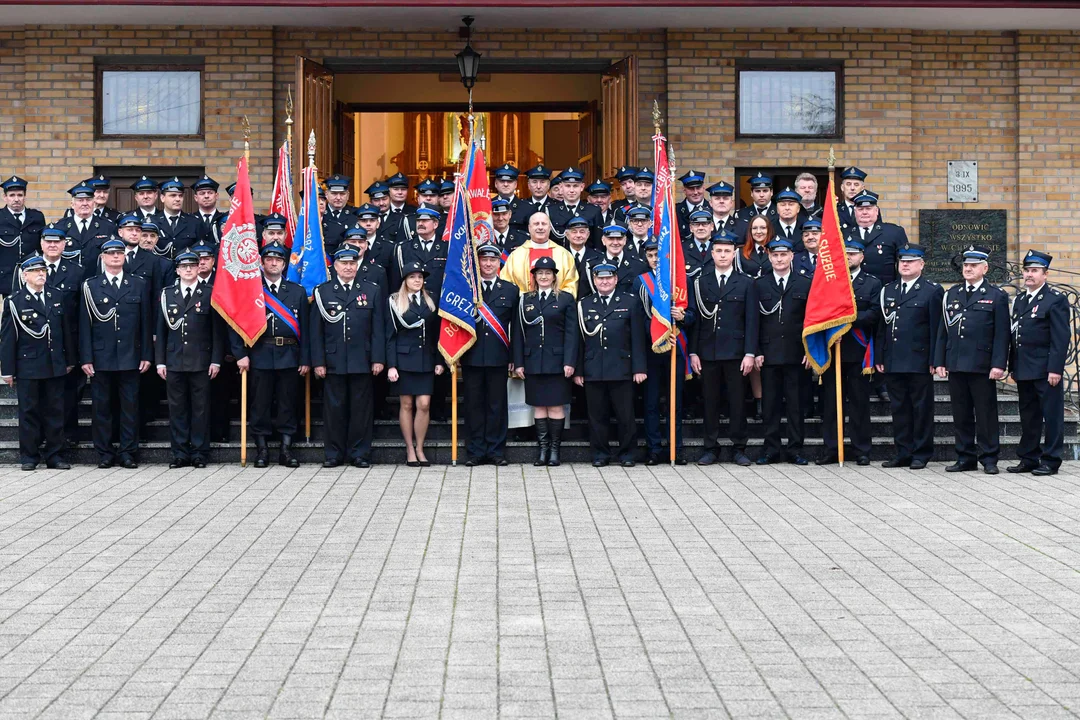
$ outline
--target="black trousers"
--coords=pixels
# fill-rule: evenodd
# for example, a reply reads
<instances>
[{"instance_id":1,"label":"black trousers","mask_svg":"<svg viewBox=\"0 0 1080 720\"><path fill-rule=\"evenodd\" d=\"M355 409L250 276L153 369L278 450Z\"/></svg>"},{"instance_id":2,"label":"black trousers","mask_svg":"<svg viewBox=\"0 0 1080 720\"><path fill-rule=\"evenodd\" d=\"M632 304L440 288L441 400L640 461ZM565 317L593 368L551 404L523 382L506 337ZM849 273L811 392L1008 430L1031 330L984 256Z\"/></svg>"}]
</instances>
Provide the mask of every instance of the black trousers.
<instances>
[{"instance_id":1,"label":"black trousers","mask_svg":"<svg viewBox=\"0 0 1080 720\"><path fill-rule=\"evenodd\" d=\"M933 454L934 422L934 405L933 376L927 373L885 373L887 389L889 394L893 426L893 434L898 458L928 462Z\"/></svg>"},{"instance_id":2,"label":"black trousers","mask_svg":"<svg viewBox=\"0 0 1080 720\"><path fill-rule=\"evenodd\" d=\"M327 374L323 381L324 447L326 460L334 462L349 462L357 459L370 461L373 432L372 374Z\"/></svg>"},{"instance_id":3,"label":"black trousers","mask_svg":"<svg viewBox=\"0 0 1080 720\"><path fill-rule=\"evenodd\" d=\"M467 437L466 451L470 458L500 459L504 457L508 422L507 377L505 367L476 367L462 366L464 418Z\"/></svg>"},{"instance_id":4,"label":"black trousers","mask_svg":"<svg viewBox=\"0 0 1080 720\"><path fill-rule=\"evenodd\" d=\"M299 424L297 403L300 395L301 379L296 368L277 370L262 370L250 367L249 376L251 401L250 408L250 428L253 435L266 437L276 431L282 435L296 436Z\"/></svg>"},{"instance_id":5,"label":"black trousers","mask_svg":"<svg viewBox=\"0 0 1080 720\"><path fill-rule=\"evenodd\" d=\"M996 463L999 455L999 429L997 411L997 397L996 382L983 373L949 372L949 386L955 433L955 444L958 460L963 463L972 463L977 460L984 463Z\"/></svg>"},{"instance_id":6,"label":"black trousers","mask_svg":"<svg viewBox=\"0 0 1080 720\"><path fill-rule=\"evenodd\" d=\"M862 373L862 362L841 362L841 370L842 388L844 396L844 413L851 419L845 426L852 450L856 456L870 456L872 441L872 430L870 408L871 377ZM822 437L826 453L834 455L838 453L837 434L835 371L834 362L822 377L823 414Z\"/></svg>"},{"instance_id":7,"label":"black trousers","mask_svg":"<svg viewBox=\"0 0 1080 720\"><path fill-rule=\"evenodd\" d=\"M52 378L40 379L29 379L17 378L15 383L19 414L19 444L22 463L54 462L63 448L64 438L64 415L65 375ZM44 452L38 449L44 439Z\"/></svg>"},{"instance_id":8,"label":"black trousers","mask_svg":"<svg viewBox=\"0 0 1080 720\"><path fill-rule=\"evenodd\" d=\"M735 452L745 452L748 436L745 400L745 379L741 371L741 360L702 361L701 383L703 410L703 447L706 452L713 450L718 452L719 420L721 409L726 408L729 420L729 434Z\"/></svg>"},{"instance_id":9,"label":"black trousers","mask_svg":"<svg viewBox=\"0 0 1080 720\"><path fill-rule=\"evenodd\" d=\"M211 381L207 371L182 372L169 370L166 375L166 392L170 418L171 447L174 458L188 460L207 460L209 455L210 439L210 426Z\"/></svg>"},{"instance_id":10,"label":"black trousers","mask_svg":"<svg viewBox=\"0 0 1080 720\"><path fill-rule=\"evenodd\" d=\"M117 458L134 460L138 448L140 375L139 370L105 371L98 370L90 381L93 412L92 431L94 447L102 461L112 462ZM114 432L114 418L118 418L117 429L119 444L115 451L112 444Z\"/></svg>"},{"instance_id":11,"label":"black trousers","mask_svg":"<svg viewBox=\"0 0 1080 720\"><path fill-rule=\"evenodd\" d=\"M632 381L594 381L586 380L584 384L586 392L590 440L595 460L610 460L611 454L609 443L609 417L613 410L616 419L619 445L615 456L620 460L633 459L633 450L635 442L634 394Z\"/></svg>"},{"instance_id":12,"label":"black trousers","mask_svg":"<svg viewBox=\"0 0 1080 720\"><path fill-rule=\"evenodd\" d=\"M65 375L64 394L63 421L65 438L77 441L79 435L78 426L79 405L87 383L86 375L80 367L76 367Z\"/></svg>"},{"instance_id":13,"label":"black trousers","mask_svg":"<svg viewBox=\"0 0 1080 720\"><path fill-rule=\"evenodd\" d=\"M670 382L671 362L670 353L657 354L650 351L648 356L647 375L643 390L643 412L646 443L650 454L661 454L663 441L670 437L670 432L662 421L661 414L661 398L668 398L670 394ZM681 356L677 360L675 393L676 449L682 450L683 403L685 380L685 362ZM668 411L669 418L671 414L669 406Z\"/></svg>"},{"instance_id":14,"label":"black trousers","mask_svg":"<svg viewBox=\"0 0 1080 720\"><path fill-rule=\"evenodd\" d=\"M1038 463L1056 469L1061 465L1063 452L1064 434L1064 379L1055 387L1051 387L1045 379L1017 381L1019 400L1019 410L1022 428L1017 454L1021 461L1031 465ZM1039 445L1045 425L1046 442L1044 446Z\"/></svg>"},{"instance_id":15,"label":"black trousers","mask_svg":"<svg viewBox=\"0 0 1080 720\"><path fill-rule=\"evenodd\" d=\"M800 364L786 364L782 365L764 365L761 369L762 401L762 409L764 428L764 451L767 456L778 456L785 450L781 443L781 416L787 420L787 441L786 451L790 454L801 453L804 441L804 423L801 404L801 384L807 370Z\"/></svg>"},{"instance_id":16,"label":"black trousers","mask_svg":"<svg viewBox=\"0 0 1080 720\"><path fill-rule=\"evenodd\" d=\"M158 418L160 413L160 404L165 394L165 384L157 374L152 366L149 371L139 375L139 401L138 420L141 430L145 431L148 423Z\"/></svg>"},{"instance_id":17,"label":"black trousers","mask_svg":"<svg viewBox=\"0 0 1080 720\"><path fill-rule=\"evenodd\" d=\"M225 442L229 441L231 422L234 413L232 399L239 398L241 381L236 363L227 359L222 363L218 376L211 381L210 410L210 426L209 431L211 439L218 442Z\"/></svg>"}]
</instances>

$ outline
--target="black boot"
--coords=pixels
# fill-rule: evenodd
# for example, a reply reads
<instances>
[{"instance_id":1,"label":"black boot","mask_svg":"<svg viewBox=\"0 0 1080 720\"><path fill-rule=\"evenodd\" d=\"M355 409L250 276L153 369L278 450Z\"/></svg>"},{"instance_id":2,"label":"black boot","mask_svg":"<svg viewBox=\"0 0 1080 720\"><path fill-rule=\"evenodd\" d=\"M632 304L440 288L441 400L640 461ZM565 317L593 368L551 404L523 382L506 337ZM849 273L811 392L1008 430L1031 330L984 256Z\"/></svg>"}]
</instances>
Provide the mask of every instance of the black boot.
<instances>
[{"instance_id":1,"label":"black boot","mask_svg":"<svg viewBox=\"0 0 1080 720\"><path fill-rule=\"evenodd\" d=\"M254 465L257 468L266 468L268 465L268 450L265 436L255 435L255 441L257 450Z\"/></svg>"},{"instance_id":2,"label":"black boot","mask_svg":"<svg viewBox=\"0 0 1080 720\"><path fill-rule=\"evenodd\" d=\"M759 420L763 420L763 414L762 399L755 399L755 410L754 415L755 419Z\"/></svg>"},{"instance_id":3,"label":"black boot","mask_svg":"<svg viewBox=\"0 0 1080 720\"><path fill-rule=\"evenodd\" d=\"M283 434L281 438L281 444L279 456L279 464L286 467L293 468L299 467L299 460L293 456L291 450L292 440L292 436Z\"/></svg>"},{"instance_id":4,"label":"black boot","mask_svg":"<svg viewBox=\"0 0 1080 720\"><path fill-rule=\"evenodd\" d=\"M551 439L549 433L549 420L546 418L539 418L534 420L534 424L536 428L536 432L538 447L538 460L534 462L534 466L547 466L549 463L549 456L551 444Z\"/></svg>"},{"instance_id":5,"label":"black boot","mask_svg":"<svg viewBox=\"0 0 1080 720\"><path fill-rule=\"evenodd\" d=\"M548 424L550 433L550 452L548 462L548 466L560 466L560 455L561 437L564 427L564 420L560 419L551 419Z\"/></svg>"}]
</instances>

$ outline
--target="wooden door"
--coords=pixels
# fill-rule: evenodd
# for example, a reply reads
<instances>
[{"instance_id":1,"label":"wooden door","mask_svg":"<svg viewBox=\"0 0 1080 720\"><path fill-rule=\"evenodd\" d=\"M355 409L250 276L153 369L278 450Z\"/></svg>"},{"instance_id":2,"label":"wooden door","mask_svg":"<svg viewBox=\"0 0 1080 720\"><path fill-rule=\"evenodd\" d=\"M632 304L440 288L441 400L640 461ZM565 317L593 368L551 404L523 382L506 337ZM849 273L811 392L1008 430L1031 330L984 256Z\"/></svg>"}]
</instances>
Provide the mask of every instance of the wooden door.
<instances>
[{"instance_id":1,"label":"wooden door","mask_svg":"<svg viewBox=\"0 0 1080 720\"><path fill-rule=\"evenodd\" d=\"M585 186L589 184L598 177L599 168L596 159L596 132L597 114L596 102L591 102L590 110L580 115L578 121L578 136L579 152L578 165L583 174Z\"/></svg>"},{"instance_id":2,"label":"wooden door","mask_svg":"<svg viewBox=\"0 0 1080 720\"><path fill-rule=\"evenodd\" d=\"M637 165L637 142L638 116L636 60L632 55L611 66L602 76L602 92L601 159L603 163L601 170L602 176L610 179L621 165Z\"/></svg>"},{"instance_id":3,"label":"wooden door","mask_svg":"<svg viewBox=\"0 0 1080 720\"><path fill-rule=\"evenodd\" d=\"M321 179L333 174L334 138L334 74L322 65L302 56L296 56L296 79L299 134L294 143L295 158L293 166L295 174L294 186L300 187L300 170L308 165L308 142L311 131L314 130L316 143L315 162Z\"/></svg>"}]
</instances>

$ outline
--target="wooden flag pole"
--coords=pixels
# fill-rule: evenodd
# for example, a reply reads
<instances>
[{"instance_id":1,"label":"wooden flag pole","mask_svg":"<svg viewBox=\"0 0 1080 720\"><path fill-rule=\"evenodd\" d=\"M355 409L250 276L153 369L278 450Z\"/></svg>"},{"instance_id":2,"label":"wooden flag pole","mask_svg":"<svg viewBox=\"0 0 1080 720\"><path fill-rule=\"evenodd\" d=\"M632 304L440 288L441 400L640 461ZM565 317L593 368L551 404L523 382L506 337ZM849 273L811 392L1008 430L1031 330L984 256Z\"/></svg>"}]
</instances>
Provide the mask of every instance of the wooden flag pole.
<instances>
[{"instance_id":1,"label":"wooden flag pole","mask_svg":"<svg viewBox=\"0 0 1080 720\"><path fill-rule=\"evenodd\" d=\"M458 367L457 363L452 363L450 367L451 379L451 465L457 467L458 437L457 439L458 427L458 386L457 377Z\"/></svg>"},{"instance_id":2,"label":"wooden flag pole","mask_svg":"<svg viewBox=\"0 0 1080 720\"><path fill-rule=\"evenodd\" d=\"M674 468L676 455L676 425L679 411L676 406L677 356L678 351L677 340L678 329L673 329L672 336L669 393L669 462Z\"/></svg>"},{"instance_id":3,"label":"wooden flag pole","mask_svg":"<svg viewBox=\"0 0 1080 720\"><path fill-rule=\"evenodd\" d=\"M305 436L306 442L311 443L311 370L305 376ZM294 122L292 115L294 107L291 92L291 83L288 87L286 107L286 112L287 116L285 121L286 129L286 140L288 148L288 157L292 157L291 153L292 133ZM313 152L309 149L309 158L313 156ZM296 240L295 236L292 241L295 247ZM295 199L290 196L290 203Z\"/></svg>"},{"instance_id":4,"label":"wooden flag pole","mask_svg":"<svg viewBox=\"0 0 1080 720\"><path fill-rule=\"evenodd\" d=\"M837 441L838 457L839 465L842 467L844 463L844 422L841 365L841 342L837 342L834 346L835 354L833 364L835 382L836 406L835 410L836 414Z\"/></svg>"},{"instance_id":5,"label":"wooden flag pole","mask_svg":"<svg viewBox=\"0 0 1080 720\"><path fill-rule=\"evenodd\" d=\"M248 373L244 371L241 375L241 400L240 405L241 417L240 462L242 467L246 467L247 459L247 415ZM243 118L244 146L245 165L249 168L250 158L250 125L246 115Z\"/></svg>"}]
</instances>

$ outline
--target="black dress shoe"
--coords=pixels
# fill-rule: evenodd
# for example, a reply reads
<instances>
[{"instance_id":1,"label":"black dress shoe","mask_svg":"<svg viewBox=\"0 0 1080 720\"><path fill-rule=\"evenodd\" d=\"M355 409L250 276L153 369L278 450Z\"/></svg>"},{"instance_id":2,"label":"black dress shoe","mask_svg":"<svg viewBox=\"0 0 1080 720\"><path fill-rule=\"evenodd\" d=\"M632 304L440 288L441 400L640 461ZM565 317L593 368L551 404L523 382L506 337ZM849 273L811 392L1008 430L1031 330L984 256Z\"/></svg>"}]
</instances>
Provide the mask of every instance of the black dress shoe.
<instances>
[{"instance_id":1,"label":"black dress shoe","mask_svg":"<svg viewBox=\"0 0 1080 720\"><path fill-rule=\"evenodd\" d=\"M426 460L418 460L418 463L420 467L430 467L431 465L430 461Z\"/></svg>"},{"instance_id":2,"label":"black dress shoe","mask_svg":"<svg viewBox=\"0 0 1080 720\"><path fill-rule=\"evenodd\" d=\"M911 458L900 458L899 457L881 463L883 468L894 468L907 467L912 464Z\"/></svg>"},{"instance_id":3,"label":"black dress shoe","mask_svg":"<svg viewBox=\"0 0 1080 720\"><path fill-rule=\"evenodd\" d=\"M192 463L193 468L202 469L207 467L207 463L205 459L200 458L194 460Z\"/></svg>"},{"instance_id":4,"label":"black dress shoe","mask_svg":"<svg viewBox=\"0 0 1080 720\"><path fill-rule=\"evenodd\" d=\"M509 462L504 458L500 457L492 460L492 464L498 467L505 467L509 466Z\"/></svg>"},{"instance_id":5,"label":"black dress shoe","mask_svg":"<svg viewBox=\"0 0 1080 720\"><path fill-rule=\"evenodd\" d=\"M869 456L863 455L858 457L856 462L858 466L869 466L871 463Z\"/></svg>"},{"instance_id":6,"label":"black dress shoe","mask_svg":"<svg viewBox=\"0 0 1080 720\"><path fill-rule=\"evenodd\" d=\"M592 462L592 467L604 467L608 466L610 461L605 459L597 459Z\"/></svg>"},{"instance_id":7,"label":"black dress shoe","mask_svg":"<svg viewBox=\"0 0 1080 720\"><path fill-rule=\"evenodd\" d=\"M923 460L912 460L909 466L911 470L919 470L927 468L927 461Z\"/></svg>"},{"instance_id":8,"label":"black dress shoe","mask_svg":"<svg viewBox=\"0 0 1080 720\"><path fill-rule=\"evenodd\" d=\"M1050 476L1058 474L1058 469L1045 465L1041 465L1031 471L1031 474L1035 476Z\"/></svg>"},{"instance_id":9,"label":"black dress shoe","mask_svg":"<svg viewBox=\"0 0 1080 720\"><path fill-rule=\"evenodd\" d=\"M182 458L174 458L169 464L169 469L177 469L187 467L189 464L189 460Z\"/></svg>"},{"instance_id":10,"label":"black dress shoe","mask_svg":"<svg viewBox=\"0 0 1080 720\"><path fill-rule=\"evenodd\" d=\"M268 451L264 444L263 446L258 448L254 464L254 468L264 468L268 467Z\"/></svg>"},{"instance_id":11,"label":"black dress shoe","mask_svg":"<svg viewBox=\"0 0 1080 720\"><path fill-rule=\"evenodd\" d=\"M414 461L407 461L406 464L407 467L420 467L420 463L418 461L412 460Z\"/></svg>"},{"instance_id":12,"label":"black dress shoe","mask_svg":"<svg viewBox=\"0 0 1080 720\"><path fill-rule=\"evenodd\" d=\"M687 465L687 461L683 454L677 451L675 461L675 466L683 466Z\"/></svg>"},{"instance_id":13,"label":"black dress shoe","mask_svg":"<svg viewBox=\"0 0 1080 720\"><path fill-rule=\"evenodd\" d=\"M837 464L839 461L838 455L829 454L819 458L815 461L816 465L822 466L826 465Z\"/></svg>"},{"instance_id":14,"label":"black dress shoe","mask_svg":"<svg viewBox=\"0 0 1080 720\"><path fill-rule=\"evenodd\" d=\"M46 464L49 469L63 470L67 470L72 468L71 464L63 460L55 460L53 462Z\"/></svg>"},{"instance_id":15,"label":"black dress shoe","mask_svg":"<svg viewBox=\"0 0 1080 720\"><path fill-rule=\"evenodd\" d=\"M649 454L645 464L648 466L656 466L662 464L659 455L655 454Z\"/></svg>"},{"instance_id":16,"label":"black dress shoe","mask_svg":"<svg viewBox=\"0 0 1080 720\"><path fill-rule=\"evenodd\" d=\"M109 469L113 467L114 463L112 460L103 460L99 462L98 469Z\"/></svg>"},{"instance_id":17,"label":"black dress shoe","mask_svg":"<svg viewBox=\"0 0 1080 720\"><path fill-rule=\"evenodd\" d=\"M807 459L801 455L796 454L790 461L793 464L800 466L805 466L809 464Z\"/></svg>"},{"instance_id":18,"label":"black dress shoe","mask_svg":"<svg viewBox=\"0 0 1080 720\"><path fill-rule=\"evenodd\" d=\"M627 458L621 461L621 467L635 467L635 460Z\"/></svg>"},{"instance_id":19,"label":"black dress shoe","mask_svg":"<svg viewBox=\"0 0 1080 720\"><path fill-rule=\"evenodd\" d=\"M984 474L991 475L995 475L999 474L999 469L996 463L985 463L983 469Z\"/></svg>"},{"instance_id":20,"label":"black dress shoe","mask_svg":"<svg viewBox=\"0 0 1080 720\"><path fill-rule=\"evenodd\" d=\"M475 467L483 464L483 460L479 458L469 457L464 464L465 467Z\"/></svg>"},{"instance_id":21,"label":"black dress shoe","mask_svg":"<svg viewBox=\"0 0 1080 720\"><path fill-rule=\"evenodd\" d=\"M890 396L886 390L883 389L878 391L877 395L880 401L884 403L890 403Z\"/></svg>"},{"instance_id":22,"label":"black dress shoe","mask_svg":"<svg viewBox=\"0 0 1080 720\"><path fill-rule=\"evenodd\" d=\"M1038 465L1021 462L1020 464L1006 468L1006 472L1014 474L1023 473L1031 473L1039 467Z\"/></svg>"},{"instance_id":23,"label":"black dress shoe","mask_svg":"<svg viewBox=\"0 0 1080 720\"><path fill-rule=\"evenodd\" d=\"M370 462L361 458L357 458L352 461L352 466L358 468L365 469L370 467Z\"/></svg>"},{"instance_id":24,"label":"black dress shoe","mask_svg":"<svg viewBox=\"0 0 1080 720\"><path fill-rule=\"evenodd\" d=\"M736 452L733 459L736 464L744 467L749 466L752 464L748 456L743 452Z\"/></svg>"},{"instance_id":25,"label":"black dress shoe","mask_svg":"<svg viewBox=\"0 0 1080 720\"><path fill-rule=\"evenodd\" d=\"M21 467L22 471L32 471L36 469L38 463L27 462L29 463L22 463Z\"/></svg>"},{"instance_id":26,"label":"black dress shoe","mask_svg":"<svg viewBox=\"0 0 1080 720\"><path fill-rule=\"evenodd\" d=\"M333 468L340 467L342 463L338 460L325 460L322 465L323 468Z\"/></svg>"},{"instance_id":27,"label":"black dress shoe","mask_svg":"<svg viewBox=\"0 0 1080 720\"><path fill-rule=\"evenodd\" d=\"M971 471L976 469L976 463L962 463L958 461L953 464L946 467L945 471L950 473Z\"/></svg>"},{"instance_id":28,"label":"black dress shoe","mask_svg":"<svg viewBox=\"0 0 1080 720\"><path fill-rule=\"evenodd\" d=\"M697 465L702 466L714 465L717 462L718 458L716 453L710 450L703 453L697 462Z\"/></svg>"},{"instance_id":29,"label":"black dress shoe","mask_svg":"<svg viewBox=\"0 0 1080 720\"><path fill-rule=\"evenodd\" d=\"M137 469L139 464L130 458L126 458L121 460L120 464L122 468L127 469Z\"/></svg>"},{"instance_id":30,"label":"black dress shoe","mask_svg":"<svg viewBox=\"0 0 1080 720\"><path fill-rule=\"evenodd\" d=\"M755 463L758 465L767 465L771 464L775 459L766 454L762 454L764 455L759 456Z\"/></svg>"},{"instance_id":31,"label":"black dress shoe","mask_svg":"<svg viewBox=\"0 0 1080 720\"><path fill-rule=\"evenodd\" d=\"M78 446L78 440L71 438L66 438L65 441L65 447L68 449L76 449Z\"/></svg>"}]
</instances>

